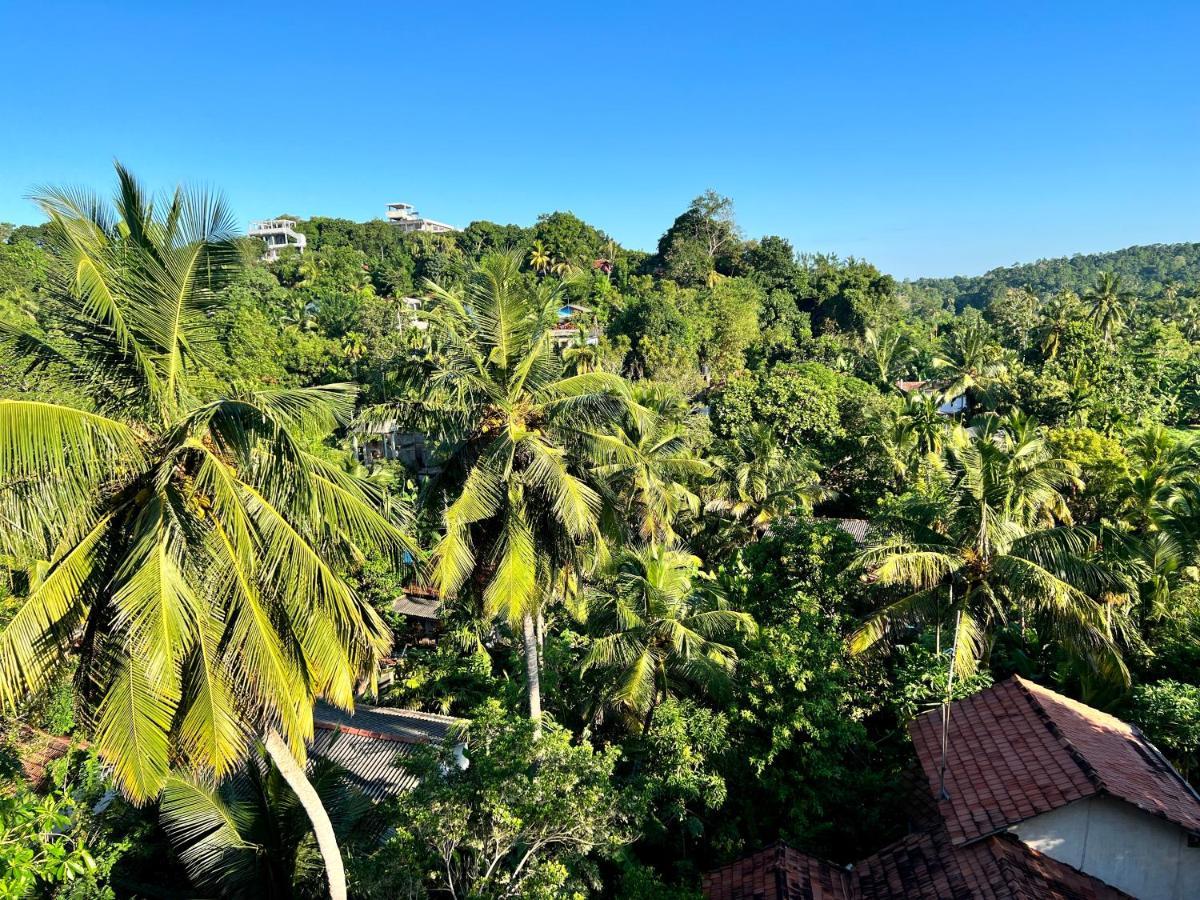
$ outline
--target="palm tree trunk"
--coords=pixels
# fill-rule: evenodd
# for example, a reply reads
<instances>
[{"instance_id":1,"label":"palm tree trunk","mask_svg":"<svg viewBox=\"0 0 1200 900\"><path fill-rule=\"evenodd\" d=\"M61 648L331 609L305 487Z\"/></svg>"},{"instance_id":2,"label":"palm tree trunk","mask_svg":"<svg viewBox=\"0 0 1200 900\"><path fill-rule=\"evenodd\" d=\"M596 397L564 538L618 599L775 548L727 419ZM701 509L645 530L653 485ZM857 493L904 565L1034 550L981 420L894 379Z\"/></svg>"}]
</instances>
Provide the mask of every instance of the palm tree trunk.
<instances>
[{"instance_id":1,"label":"palm tree trunk","mask_svg":"<svg viewBox=\"0 0 1200 900\"><path fill-rule=\"evenodd\" d=\"M541 732L541 710L540 677L537 637L535 630L534 617L527 613L523 620L523 631L528 701L530 718L534 725L534 739L540 738Z\"/></svg>"},{"instance_id":2,"label":"palm tree trunk","mask_svg":"<svg viewBox=\"0 0 1200 900\"><path fill-rule=\"evenodd\" d=\"M324 862L330 900L346 900L347 892L343 861L332 824L318 794L309 781L305 773L278 732L273 728L268 730L264 738L265 748L272 761L303 807L312 825L320 853Z\"/></svg>"},{"instance_id":3,"label":"palm tree trunk","mask_svg":"<svg viewBox=\"0 0 1200 900\"><path fill-rule=\"evenodd\" d=\"M651 702L643 723L642 734L644 735L649 733L659 700L660 693L657 687L651 699Z\"/></svg>"}]
</instances>

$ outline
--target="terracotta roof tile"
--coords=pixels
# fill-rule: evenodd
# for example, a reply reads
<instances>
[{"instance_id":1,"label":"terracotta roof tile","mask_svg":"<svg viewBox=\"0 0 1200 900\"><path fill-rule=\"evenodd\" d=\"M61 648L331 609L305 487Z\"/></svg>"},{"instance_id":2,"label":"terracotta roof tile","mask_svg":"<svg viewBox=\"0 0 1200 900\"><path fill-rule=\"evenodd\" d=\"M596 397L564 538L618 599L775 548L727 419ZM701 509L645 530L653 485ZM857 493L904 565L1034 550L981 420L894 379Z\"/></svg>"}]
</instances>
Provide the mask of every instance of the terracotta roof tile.
<instances>
[{"instance_id":1,"label":"terracotta roof tile","mask_svg":"<svg viewBox=\"0 0 1200 900\"><path fill-rule=\"evenodd\" d=\"M944 829L940 828L906 837L851 867L848 871L779 844L704 876L704 896L710 900L945 900L1130 900L1127 895L1088 875L1030 849L1011 835L996 835L966 846L955 846Z\"/></svg>"},{"instance_id":2,"label":"terracotta roof tile","mask_svg":"<svg viewBox=\"0 0 1200 900\"><path fill-rule=\"evenodd\" d=\"M1138 730L1115 718L1025 680L1016 677L951 705L945 788L950 797L938 804L952 842L962 844L1004 829L1023 820L1089 796L1107 793L1195 832L1200 832L1200 799ZM936 797L940 764L940 710L920 716L909 728L932 792Z\"/></svg>"},{"instance_id":3,"label":"terracotta roof tile","mask_svg":"<svg viewBox=\"0 0 1200 900\"><path fill-rule=\"evenodd\" d=\"M703 895L710 900L850 900L847 872L833 864L805 854L780 843L703 875Z\"/></svg>"}]
</instances>

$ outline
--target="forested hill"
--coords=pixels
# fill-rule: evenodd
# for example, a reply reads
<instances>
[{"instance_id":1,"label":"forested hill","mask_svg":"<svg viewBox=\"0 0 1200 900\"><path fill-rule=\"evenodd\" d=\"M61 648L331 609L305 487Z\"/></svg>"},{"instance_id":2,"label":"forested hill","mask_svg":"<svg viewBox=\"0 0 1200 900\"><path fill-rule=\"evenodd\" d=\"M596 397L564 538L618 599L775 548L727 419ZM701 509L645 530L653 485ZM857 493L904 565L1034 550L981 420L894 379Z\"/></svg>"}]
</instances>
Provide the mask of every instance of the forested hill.
<instances>
[{"instance_id":1,"label":"forested hill","mask_svg":"<svg viewBox=\"0 0 1200 900\"><path fill-rule=\"evenodd\" d=\"M957 276L949 278L925 278L903 283L901 287L915 306L927 309L945 308L953 304L960 309L967 306L984 307L993 295L1007 288L1028 288L1042 297L1066 288L1081 293L1095 283L1097 275L1103 271L1115 271L1142 298L1158 297L1168 284L1192 285L1200 281L1200 243L1175 243L1135 246L1110 252L1040 260L1032 263L997 268L979 276Z\"/></svg>"}]
</instances>

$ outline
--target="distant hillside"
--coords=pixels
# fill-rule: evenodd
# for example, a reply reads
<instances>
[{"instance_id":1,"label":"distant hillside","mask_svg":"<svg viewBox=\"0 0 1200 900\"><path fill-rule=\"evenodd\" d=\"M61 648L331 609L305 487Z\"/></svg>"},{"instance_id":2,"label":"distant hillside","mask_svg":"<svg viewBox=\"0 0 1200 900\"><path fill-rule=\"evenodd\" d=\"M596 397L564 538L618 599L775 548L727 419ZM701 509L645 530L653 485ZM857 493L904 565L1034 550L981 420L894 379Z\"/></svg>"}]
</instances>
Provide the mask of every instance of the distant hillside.
<instances>
[{"instance_id":1,"label":"distant hillside","mask_svg":"<svg viewBox=\"0 0 1200 900\"><path fill-rule=\"evenodd\" d=\"M1068 288L1080 293L1094 283L1099 272L1111 270L1119 274L1142 298L1152 298L1162 293L1165 286L1173 282L1188 288L1200 286L1200 242L1136 246L1105 253L1077 255L994 269L980 276L958 276L950 278L925 278L902 283L901 289L915 307L929 311L954 307L984 307L993 295L1009 287L1026 287L1043 296Z\"/></svg>"}]
</instances>

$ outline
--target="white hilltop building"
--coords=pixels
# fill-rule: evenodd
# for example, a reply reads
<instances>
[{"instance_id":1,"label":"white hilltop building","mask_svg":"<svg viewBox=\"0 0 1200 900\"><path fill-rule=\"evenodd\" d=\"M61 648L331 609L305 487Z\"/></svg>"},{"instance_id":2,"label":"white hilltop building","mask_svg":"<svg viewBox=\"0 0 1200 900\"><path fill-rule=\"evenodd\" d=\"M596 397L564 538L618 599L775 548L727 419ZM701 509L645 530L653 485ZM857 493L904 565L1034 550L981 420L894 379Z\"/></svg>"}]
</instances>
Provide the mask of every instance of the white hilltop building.
<instances>
[{"instance_id":1,"label":"white hilltop building","mask_svg":"<svg viewBox=\"0 0 1200 900\"><path fill-rule=\"evenodd\" d=\"M411 204L397 202L387 204L386 213L387 218L390 223L404 232L447 233L457 231L453 226L427 218L421 216Z\"/></svg>"},{"instance_id":2,"label":"white hilltop building","mask_svg":"<svg viewBox=\"0 0 1200 900\"><path fill-rule=\"evenodd\" d=\"M307 242L305 234L295 231L296 221L285 219L273 219L251 222L248 232L249 236L262 239L266 247L262 259L271 263L278 258L280 251L288 247L294 247L303 254Z\"/></svg>"}]
</instances>

